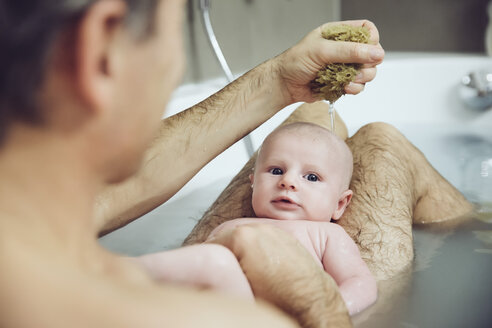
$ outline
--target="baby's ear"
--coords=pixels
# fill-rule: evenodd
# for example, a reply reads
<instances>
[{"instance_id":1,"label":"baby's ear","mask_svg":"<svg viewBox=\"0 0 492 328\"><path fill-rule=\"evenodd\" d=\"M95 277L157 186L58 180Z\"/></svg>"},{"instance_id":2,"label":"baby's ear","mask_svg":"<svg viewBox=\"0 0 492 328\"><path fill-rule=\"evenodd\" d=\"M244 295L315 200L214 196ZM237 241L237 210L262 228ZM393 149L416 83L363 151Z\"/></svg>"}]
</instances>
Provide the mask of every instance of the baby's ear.
<instances>
[{"instance_id":1,"label":"baby's ear","mask_svg":"<svg viewBox=\"0 0 492 328\"><path fill-rule=\"evenodd\" d=\"M337 207L333 215L332 219L335 220L339 220L343 214L346 208L350 202L353 194L353 190L348 189L342 193L338 201Z\"/></svg>"}]
</instances>

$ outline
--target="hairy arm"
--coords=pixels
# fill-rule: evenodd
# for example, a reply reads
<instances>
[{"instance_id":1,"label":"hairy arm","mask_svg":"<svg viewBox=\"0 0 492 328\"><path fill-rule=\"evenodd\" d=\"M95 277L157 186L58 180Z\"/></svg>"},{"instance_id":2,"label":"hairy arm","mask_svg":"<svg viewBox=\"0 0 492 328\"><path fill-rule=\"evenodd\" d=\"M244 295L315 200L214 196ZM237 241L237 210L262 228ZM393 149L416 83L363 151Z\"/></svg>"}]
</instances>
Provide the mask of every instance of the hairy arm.
<instances>
[{"instance_id":1,"label":"hairy arm","mask_svg":"<svg viewBox=\"0 0 492 328\"><path fill-rule=\"evenodd\" d=\"M269 118L286 105L275 77L277 75L273 62L267 62L252 70L214 95L198 104L163 121L157 136L146 153L143 165L137 174L120 185L109 186L98 196L96 208L96 223L103 233L113 230L150 211L170 198L205 165L223 151Z\"/></svg>"},{"instance_id":2,"label":"hairy arm","mask_svg":"<svg viewBox=\"0 0 492 328\"><path fill-rule=\"evenodd\" d=\"M262 299L276 306L296 319L303 328L335 327L351 327L351 322L347 310L334 280L322 270L305 248L298 241L285 231L267 224L247 224L220 231L207 241L226 246L234 253L249 281L255 297Z\"/></svg>"},{"instance_id":3,"label":"hairy arm","mask_svg":"<svg viewBox=\"0 0 492 328\"><path fill-rule=\"evenodd\" d=\"M350 315L356 314L375 302L377 295L377 286L376 281L365 263L361 257L357 246L343 228L335 224L330 224L328 235L325 246L325 250L322 258L323 266L326 272L331 275L339 287L340 293L349 311Z\"/></svg>"},{"instance_id":4,"label":"hairy arm","mask_svg":"<svg viewBox=\"0 0 492 328\"><path fill-rule=\"evenodd\" d=\"M258 66L210 98L185 111L163 121L160 131L147 153L142 166L137 175L122 184L109 187L100 194L96 202L95 214L97 227L100 232L107 232L115 229L142 215L163 203L173 195L205 165L221 152L272 116L285 106L299 101L310 102L317 100L310 90L310 83L320 69L324 68L328 62L351 63L355 62L363 64L360 77L346 88L347 93L355 94L362 91L364 83L373 79L376 71L375 67L383 60L384 52L379 44L378 32L373 23L366 21L349 21L343 23L358 26L366 26L371 32L370 44L331 41L323 39L321 35L322 26L314 30L296 45L274 58Z\"/></svg>"}]
</instances>

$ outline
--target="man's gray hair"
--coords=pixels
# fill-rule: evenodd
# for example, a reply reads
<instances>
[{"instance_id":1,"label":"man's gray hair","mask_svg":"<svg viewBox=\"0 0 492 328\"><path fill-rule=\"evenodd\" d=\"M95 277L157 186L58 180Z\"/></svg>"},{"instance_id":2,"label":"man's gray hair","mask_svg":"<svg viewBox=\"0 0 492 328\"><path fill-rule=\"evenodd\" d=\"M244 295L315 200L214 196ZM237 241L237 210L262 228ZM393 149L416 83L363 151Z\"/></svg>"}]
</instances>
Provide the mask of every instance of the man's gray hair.
<instances>
[{"instance_id":1,"label":"man's gray hair","mask_svg":"<svg viewBox=\"0 0 492 328\"><path fill-rule=\"evenodd\" d=\"M78 22L92 4L101 0L0 0L0 143L4 138L11 123L15 121L37 124L41 122L41 117L37 102L37 92L43 80L45 69L54 41L61 32L70 25ZM152 32L154 19L153 14L159 0L122 0L128 5L128 13L125 22L135 39L143 39Z\"/></svg>"}]
</instances>

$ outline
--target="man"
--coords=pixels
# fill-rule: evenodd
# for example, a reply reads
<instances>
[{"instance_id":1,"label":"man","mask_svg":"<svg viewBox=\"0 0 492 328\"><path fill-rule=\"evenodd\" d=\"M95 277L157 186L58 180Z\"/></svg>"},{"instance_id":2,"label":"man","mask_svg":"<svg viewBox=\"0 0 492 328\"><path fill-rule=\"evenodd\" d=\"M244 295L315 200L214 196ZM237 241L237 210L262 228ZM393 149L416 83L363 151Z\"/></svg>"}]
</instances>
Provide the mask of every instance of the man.
<instances>
[{"instance_id":1,"label":"man","mask_svg":"<svg viewBox=\"0 0 492 328\"><path fill-rule=\"evenodd\" d=\"M178 82L183 68L181 42L182 0L142 1L121 0L79 1L0 1L1 58L0 97L2 144L0 151L0 264L0 327L150 327L233 326L292 327L296 324L285 315L262 303L256 306L225 298L215 294L160 285L134 265L103 250L97 243L97 233L125 223L167 200L208 161L286 105L295 101L313 101L308 86L316 71L328 62L361 62L367 65L356 83L348 87L348 92L357 93L375 74L374 66L384 58L375 27L367 22L354 22L355 25L366 25L373 33L373 45L336 44L320 39L319 30L310 34L299 44L275 59L262 64L212 98L181 114L159 123L165 105ZM253 227L243 230L243 236L270 235L271 254L266 254L258 247L256 253L258 262L242 261L242 265L253 274L263 268L262 259L277 253L286 254L297 263L295 268L270 267L271 278L256 279L256 288L263 288L267 296L277 271L302 268L318 291L322 287L325 298L299 307L292 315L304 326L309 321L319 327L322 323L311 309L329 312L332 319L348 325L346 310L332 280L311 269L314 262L305 260L304 250L289 237L275 230ZM291 294L309 294L309 285L302 289L292 287ZM108 184L126 180L123 184L105 189ZM286 295L273 295L281 304ZM153 139L142 165L142 156Z\"/></svg>"},{"instance_id":2,"label":"man","mask_svg":"<svg viewBox=\"0 0 492 328\"><path fill-rule=\"evenodd\" d=\"M97 234L122 225L166 201L209 160L289 103L314 100L307 87L317 70L329 62L359 62L365 65L356 83L347 87L348 93L357 93L375 76L375 65L381 62L384 54L378 43L377 31L371 23L363 21L350 23L369 27L372 36L371 45L335 43L323 40L315 30L298 44L281 55L259 66L211 98L183 113L159 123L162 111L183 70L180 25L184 0L77 0L1 1L0 5L0 66L0 107L2 144L0 150L0 304L0 326L5 327L242 327L293 327L296 323L277 310L262 303L256 307L210 293L159 285L132 263L104 251L97 243ZM315 270L303 251L289 236L265 227L251 226L219 238L238 258L257 294L290 314L303 326L350 325L344 305L331 278ZM273 287L283 271L292 271L303 278L280 293ZM289 256L290 263L265 266L269 257ZM248 244L260 237L265 241L255 248ZM248 246L248 254L241 254L242 245Z\"/></svg>"}]
</instances>

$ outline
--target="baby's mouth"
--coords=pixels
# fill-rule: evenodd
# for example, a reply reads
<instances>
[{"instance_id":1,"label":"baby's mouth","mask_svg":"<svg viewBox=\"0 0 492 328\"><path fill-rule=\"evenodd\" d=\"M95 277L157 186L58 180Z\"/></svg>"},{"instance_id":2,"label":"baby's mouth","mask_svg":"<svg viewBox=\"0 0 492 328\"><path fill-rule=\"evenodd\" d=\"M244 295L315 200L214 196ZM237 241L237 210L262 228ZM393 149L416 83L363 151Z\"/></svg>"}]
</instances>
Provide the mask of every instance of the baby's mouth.
<instances>
[{"instance_id":1,"label":"baby's mouth","mask_svg":"<svg viewBox=\"0 0 492 328\"><path fill-rule=\"evenodd\" d=\"M278 197L271 201L274 205L287 206L291 207L289 206L295 207L299 206L297 203L290 198L285 196L280 196L282 197Z\"/></svg>"}]
</instances>

